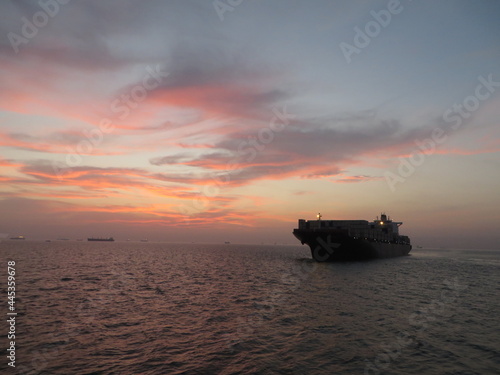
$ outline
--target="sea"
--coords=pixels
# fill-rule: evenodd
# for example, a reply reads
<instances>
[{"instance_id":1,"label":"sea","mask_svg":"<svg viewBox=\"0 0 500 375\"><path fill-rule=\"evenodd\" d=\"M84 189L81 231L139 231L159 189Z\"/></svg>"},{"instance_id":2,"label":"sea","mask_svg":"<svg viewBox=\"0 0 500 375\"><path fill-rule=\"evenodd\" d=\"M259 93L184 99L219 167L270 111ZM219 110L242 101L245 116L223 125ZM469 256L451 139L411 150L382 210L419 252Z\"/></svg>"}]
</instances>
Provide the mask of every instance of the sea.
<instances>
[{"instance_id":1,"label":"sea","mask_svg":"<svg viewBox=\"0 0 500 375\"><path fill-rule=\"evenodd\" d=\"M0 374L87 374L223 374L441 374L500 374L500 250L413 249L409 256L360 262L320 263L313 261L307 246L212 244L177 244L146 242L4 241L0 243L2 315L0 342L3 354L0 360ZM15 300L8 300L9 275L14 282Z\"/></svg>"}]
</instances>

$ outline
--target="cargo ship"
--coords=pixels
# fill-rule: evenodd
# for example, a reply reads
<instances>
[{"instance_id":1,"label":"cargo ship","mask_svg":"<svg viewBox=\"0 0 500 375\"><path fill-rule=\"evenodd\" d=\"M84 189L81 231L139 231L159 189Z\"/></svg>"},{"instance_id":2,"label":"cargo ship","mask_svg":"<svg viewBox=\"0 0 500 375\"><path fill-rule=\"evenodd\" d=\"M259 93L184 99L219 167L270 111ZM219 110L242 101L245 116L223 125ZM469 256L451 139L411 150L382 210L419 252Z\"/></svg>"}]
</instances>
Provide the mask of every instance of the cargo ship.
<instances>
[{"instance_id":1,"label":"cargo ship","mask_svg":"<svg viewBox=\"0 0 500 375\"><path fill-rule=\"evenodd\" d=\"M303 244L307 244L310 248L313 259L319 262L338 261L351 261L393 257L408 255L412 248L409 237L399 234L399 227L404 223L393 221L383 212L380 217L370 222L365 220L322 220L321 214L317 214L317 220L309 220L299 219L297 228L293 230L293 234Z\"/></svg>"},{"instance_id":2,"label":"cargo ship","mask_svg":"<svg viewBox=\"0 0 500 375\"><path fill-rule=\"evenodd\" d=\"M88 241L94 241L109 242L113 242L114 240L114 238L113 237L105 238L96 238L90 237L92 238L88 238Z\"/></svg>"}]
</instances>

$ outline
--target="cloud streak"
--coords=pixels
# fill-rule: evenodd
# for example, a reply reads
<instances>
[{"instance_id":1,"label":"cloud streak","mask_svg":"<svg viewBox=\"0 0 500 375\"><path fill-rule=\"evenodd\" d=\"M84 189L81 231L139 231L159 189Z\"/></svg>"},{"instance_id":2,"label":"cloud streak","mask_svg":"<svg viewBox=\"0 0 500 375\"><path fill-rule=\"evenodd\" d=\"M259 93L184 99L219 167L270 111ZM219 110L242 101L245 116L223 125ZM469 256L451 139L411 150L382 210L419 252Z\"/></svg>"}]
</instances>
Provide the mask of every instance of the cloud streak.
<instances>
[{"instance_id":1,"label":"cloud streak","mask_svg":"<svg viewBox=\"0 0 500 375\"><path fill-rule=\"evenodd\" d=\"M415 140L424 138L430 134L434 126L429 125L415 129L406 129L397 121L378 120L373 113L368 114L353 114L351 125L345 118L341 119L336 118L320 123L316 120L308 120L296 121L276 136L270 145L260 145L250 141L256 139L255 132L243 132L236 130L227 134L218 142L214 143L211 151L190 153L185 151L150 159L151 164L157 166L179 166L188 167L197 172L181 174L164 174L165 178L171 178L175 181L197 184L214 183L217 177L227 175L226 184L239 186L263 179L276 180L290 178L322 179L339 175L344 168L359 164L363 158L393 158L401 155L415 147ZM335 179L339 182L347 182L341 179ZM358 181L367 180L360 177Z\"/></svg>"}]
</instances>

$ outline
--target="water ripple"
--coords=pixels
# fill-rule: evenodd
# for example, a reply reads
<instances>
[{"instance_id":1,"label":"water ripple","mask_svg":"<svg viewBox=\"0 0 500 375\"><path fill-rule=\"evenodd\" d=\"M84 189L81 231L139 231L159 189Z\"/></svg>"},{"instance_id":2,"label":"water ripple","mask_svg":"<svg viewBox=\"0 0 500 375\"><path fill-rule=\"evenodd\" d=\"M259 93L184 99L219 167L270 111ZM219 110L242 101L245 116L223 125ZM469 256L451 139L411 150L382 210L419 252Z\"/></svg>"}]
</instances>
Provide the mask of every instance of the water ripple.
<instances>
[{"instance_id":1,"label":"water ripple","mask_svg":"<svg viewBox=\"0 0 500 375\"><path fill-rule=\"evenodd\" d=\"M499 252L469 252L416 251L409 257L360 263L318 264L312 261L305 247L293 246L184 245L115 243L102 245L82 242L45 244L27 241L21 244L0 243L1 259L15 259L18 264L19 286L17 303L19 308L18 347L19 371L29 374L337 374L365 373L408 374L496 374L500 366L499 319Z\"/></svg>"}]
</instances>

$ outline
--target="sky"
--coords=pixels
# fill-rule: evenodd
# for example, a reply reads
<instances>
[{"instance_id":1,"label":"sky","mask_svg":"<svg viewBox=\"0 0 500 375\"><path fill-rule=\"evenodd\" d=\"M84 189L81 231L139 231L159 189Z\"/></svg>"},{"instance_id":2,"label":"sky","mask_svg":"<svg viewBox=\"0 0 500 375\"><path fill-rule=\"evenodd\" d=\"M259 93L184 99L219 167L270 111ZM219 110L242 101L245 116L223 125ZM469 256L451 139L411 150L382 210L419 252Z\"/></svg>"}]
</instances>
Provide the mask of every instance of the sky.
<instances>
[{"instance_id":1,"label":"sky","mask_svg":"<svg viewBox=\"0 0 500 375\"><path fill-rule=\"evenodd\" d=\"M493 0L393 1L201 0L140 1L14 0L0 2L0 233L38 239L113 236L118 240L146 238L173 242L298 243L291 233L300 218L313 220L320 211L324 219L373 219L383 211L404 224L400 231L410 237L414 246L463 248L498 248L500 213L500 2Z\"/></svg>"}]
</instances>

